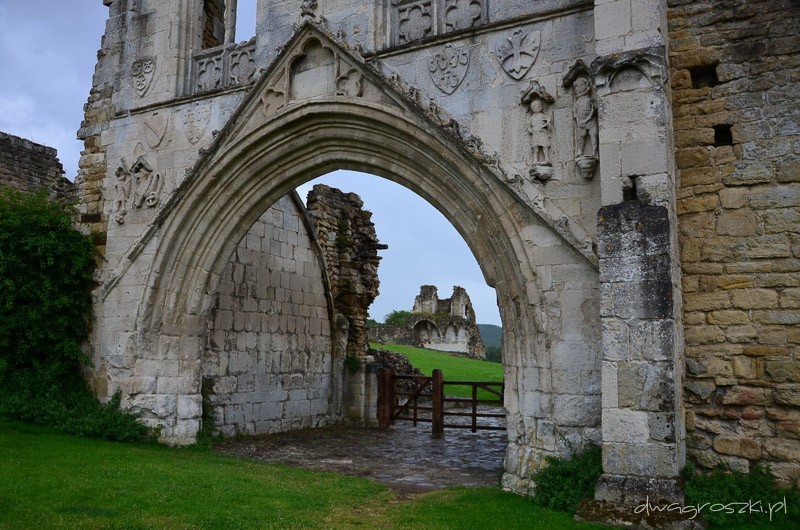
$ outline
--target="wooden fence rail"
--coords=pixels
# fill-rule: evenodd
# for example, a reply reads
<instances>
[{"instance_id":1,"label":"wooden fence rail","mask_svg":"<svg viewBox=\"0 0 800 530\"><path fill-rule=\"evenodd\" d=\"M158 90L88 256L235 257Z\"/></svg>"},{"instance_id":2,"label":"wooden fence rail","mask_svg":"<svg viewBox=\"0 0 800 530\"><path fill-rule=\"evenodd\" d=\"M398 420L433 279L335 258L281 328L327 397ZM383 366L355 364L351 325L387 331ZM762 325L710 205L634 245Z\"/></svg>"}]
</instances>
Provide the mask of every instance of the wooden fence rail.
<instances>
[{"instance_id":1,"label":"wooden fence rail","mask_svg":"<svg viewBox=\"0 0 800 530\"><path fill-rule=\"evenodd\" d=\"M432 423L433 437L441 437L445 428L467 428L474 432L478 430L505 430L503 426L479 424L478 418L505 418L505 413L493 413L479 412L478 408L479 404L503 406L504 383L488 381L445 381L441 370L437 369L433 371L432 376L398 375L393 370L382 368L379 372L378 420L381 427L388 427L398 420L411 421L416 425L421 422ZM471 386L471 397L446 397L445 386ZM446 410L445 403L468 403L469 412L458 412ZM466 417L470 419L469 423L445 423L445 417ZM492 399L478 398L479 389L497 397ZM408 382L399 390L398 382Z\"/></svg>"}]
</instances>

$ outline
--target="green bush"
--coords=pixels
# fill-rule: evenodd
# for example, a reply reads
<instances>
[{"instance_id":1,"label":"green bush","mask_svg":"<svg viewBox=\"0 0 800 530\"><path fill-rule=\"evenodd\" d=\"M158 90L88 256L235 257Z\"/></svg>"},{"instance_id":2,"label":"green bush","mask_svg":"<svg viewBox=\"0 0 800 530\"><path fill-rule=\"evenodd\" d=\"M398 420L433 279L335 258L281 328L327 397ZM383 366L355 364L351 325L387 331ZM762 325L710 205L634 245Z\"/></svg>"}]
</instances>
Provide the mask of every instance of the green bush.
<instances>
[{"instance_id":1,"label":"green bush","mask_svg":"<svg viewBox=\"0 0 800 530\"><path fill-rule=\"evenodd\" d=\"M781 489L776 486L772 477L763 466L757 466L749 473L733 472L720 468L708 473L700 473L690 464L683 469L684 490L687 506L705 506L700 512L700 516L711 524L723 526L738 525L768 525L783 522L792 522L797 524L796 528L800 528L800 491L789 489ZM773 513L771 520L769 515L770 507Z\"/></svg>"},{"instance_id":2,"label":"green bush","mask_svg":"<svg viewBox=\"0 0 800 530\"><path fill-rule=\"evenodd\" d=\"M87 336L91 302L90 292L94 267L94 248L90 240L72 228L69 208L61 203L49 202L44 194L29 195L6 188L0 192L0 378L20 370L32 370L39 374L57 377L73 371L86 360L79 343Z\"/></svg>"},{"instance_id":3,"label":"green bush","mask_svg":"<svg viewBox=\"0 0 800 530\"><path fill-rule=\"evenodd\" d=\"M602 458L600 446L591 446L583 452L575 454L568 459L559 459L552 457L546 457L547 465L536 472L533 478L536 485L534 500L536 504L549 509L574 513L582 500L593 496L595 485L602 472Z\"/></svg>"},{"instance_id":4,"label":"green bush","mask_svg":"<svg viewBox=\"0 0 800 530\"><path fill-rule=\"evenodd\" d=\"M411 314L409 311L401 310L393 310L385 316L384 321L384 325L402 326L406 325Z\"/></svg>"},{"instance_id":5,"label":"green bush","mask_svg":"<svg viewBox=\"0 0 800 530\"><path fill-rule=\"evenodd\" d=\"M64 432L108 439L135 439L150 436L147 428L135 422L135 418L119 411L119 396L103 406L91 392L81 376L81 370L89 361L79 346L88 334L92 304L91 293L95 263L95 252L92 240L72 228L73 209L62 203L50 202L45 194L27 194L0 187L0 415L25 421L57 427Z\"/></svg>"}]
</instances>

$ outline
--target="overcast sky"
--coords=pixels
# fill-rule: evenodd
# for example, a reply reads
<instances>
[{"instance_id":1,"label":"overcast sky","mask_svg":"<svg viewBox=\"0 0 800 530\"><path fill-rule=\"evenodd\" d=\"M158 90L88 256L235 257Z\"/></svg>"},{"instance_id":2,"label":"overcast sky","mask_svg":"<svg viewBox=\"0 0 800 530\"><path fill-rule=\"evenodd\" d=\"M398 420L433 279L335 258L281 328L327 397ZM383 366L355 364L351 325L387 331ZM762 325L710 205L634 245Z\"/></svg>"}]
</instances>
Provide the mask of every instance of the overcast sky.
<instances>
[{"instance_id":1,"label":"overcast sky","mask_svg":"<svg viewBox=\"0 0 800 530\"><path fill-rule=\"evenodd\" d=\"M76 138L91 85L92 76L108 10L100 0L0 0L0 71L3 79L0 83L0 130L56 148L68 179L75 180L82 144ZM442 298L450 297L454 284L464 287L471 297L479 323L501 324L494 290L486 285L476 261L461 237L443 216L425 201L405 188L378 177L348 172L338 172L317 180L349 192L357 192L372 213L379 239L390 246L383 252L380 267L381 294L370 309L370 315L380 321L392 309L410 309L422 283L436 285ZM238 40L244 40L254 33L254 0L239 0L239 23ZM311 183L299 190L304 200Z\"/></svg>"}]
</instances>

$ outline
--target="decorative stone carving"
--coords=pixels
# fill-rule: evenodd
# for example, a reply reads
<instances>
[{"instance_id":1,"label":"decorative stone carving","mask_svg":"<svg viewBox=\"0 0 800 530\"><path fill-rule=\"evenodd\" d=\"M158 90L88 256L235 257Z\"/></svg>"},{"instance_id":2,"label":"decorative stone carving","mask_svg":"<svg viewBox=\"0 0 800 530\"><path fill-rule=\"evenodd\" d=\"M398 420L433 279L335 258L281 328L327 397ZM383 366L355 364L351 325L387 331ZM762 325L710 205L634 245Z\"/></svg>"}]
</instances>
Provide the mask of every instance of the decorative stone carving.
<instances>
[{"instance_id":1,"label":"decorative stone carving","mask_svg":"<svg viewBox=\"0 0 800 530\"><path fill-rule=\"evenodd\" d=\"M191 108L186 110L183 117L184 131L188 140L193 145L198 143L204 136L208 127L210 119L210 108L196 104Z\"/></svg>"},{"instance_id":2,"label":"decorative stone carving","mask_svg":"<svg viewBox=\"0 0 800 530\"><path fill-rule=\"evenodd\" d=\"M149 57L135 61L132 66L132 72L134 87L138 95L141 97L145 95L149 88L155 75L156 65L156 57Z\"/></svg>"},{"instance_id":3,"label":"decorative stone carving","mask_svg":"<svg viewBox=\"0 0 800 530\"><path fill-rule=\"evenodd\" d=\"M241 47L230 52L230 62L228 83L231 85L238 85L247 84L255 81L256 74L255 55L255 48Z\"/></svg>"},{"instance_id":4,"label":"decorative stone carving","mask_svg":"<svg viewBox=\"0 0 800 530\"><path fill-rule=\"evenodd\" d=\"M340 96L355 97L359 97L363 95L364 86L362 74L354 68L353 68L337 78L336 87L336 94Z\"/></svg>"},{"instance_id":5,"label":"decorative stone carving","mask_svg":"<svg viewBox=\"0 0 800 530\"><path fill-rule=\"evenodd\" d=\"M115 194L112 212L113 219L119 224L124 224L129 207L139 209L145 206L151 208L155 207L159 203L164 184L161 174L153 171L152 167L144 155L144 147L139 142L134 153L135 161L129 166L125 158L121 159L116 171Z\"/></svg>"},{"instance_id":6,"label":"decorative stone carving","mask_svg":"<svg viewBox=\"0 0 800 530\"><path fill-rule=\"evenodd\" d=\"M315 12L318 6L318 2L315 0L302 0L301 5L301 16L306 17L311 17L313 18L317 16Z\"/></svg>"},{"instance_id":7,"label":"decorative stone carving","mask_svg":"<svg viewBox=\"0 0 800 530\"><path fill-rule=\"evenodd\" d=\"M223 78L222 73L222 50L218 54L211 56L197 59L197 87L198 91L208 91L217 89L221 87Z\"/></svg>"},{"instance_id":8,"label":"decorative stone carving","mask_svg":"<svg viewBox=\"0 0 800 530\"><path fill-rule=\"evenodd\" d=\"M428 1L409 3L397 7L398 32L399 44L403 44L419 40L432 35L434 26L434 20L432 11L431 0Z\"/></svg>"},{"instance_id":9,"label":"decorative stone carving","mask_svg":"<svg viewBox=\"0 0 800 530\"><path fill-rule=\"evenodd\" d=\"M204 92L250 84L255 82L258 71L255 61L255 37L246 42L238 44L232 44L215 48L201 50L194 54L193 61L194 80L189 86L190 91L196 92Z\"/></svg>"},{"instance_id":10,"label":"decorative stone carving","mask_svg":"<svg viewBox=\"0 0 800 530\"><path fill-rule=\"evenodd\" d=\"M470 58L470 49L465 45L457 45L450 43L445 46L443 50L433 55L429 60L429 71L434 84L441 90L447 94L452 94L461 83L466 75Z\"/></svg>"},{"instance_id":11,"label":"decorative stone carving","mask_svg":"<svg viewBox=\"0 0 800 530\"><path fill-rule=\"evenodd\" d=\"M529 71L537 58L540 46L540 31L525 32L523 29L517 29L509 36L504 38L496 47L496 55L504 71L511 77L516 80L522 79Z\"/></svg>"},{"instance_id":12,"label":"decorative stone carving","mask_svg":"<svg viewBox=\"0 0 800 530\"><path fill-rule=\"evenodd\" d=\"M591 77L588 69L582 61L578 60L564 77L564 84L565 88L573 87L574 96L573 113L575 132L574 138L575 144L575 162L582 177L588 179L593 176L598 160L598 137L597 104L596 100L592 93Z\"/></svg>"},{"instance_id":13,"label":"decorative stone carving","mask_svg":"<svg viewBox=\"0 0 800 530\"><path fill-rule=\"evenodd\" d=\"M616 92L643 89L655 87L663 91L663 81L668 78L664 57L663 47L655 47L646 49L626 52L596 59L591 65L597 93L601 96Z\"/></svg>"},{"instance_id":14,"label":"decorative stone carving","mask_svg":"<svg viewBox=\"0 0 800 530\"><path fill-rule=\"evenodd\" d=\"M483 13L482 1L478 0L446 0L445 17L446 31L456 31L470 28L480 24Z\"/></svg>"},{"instance_id":15,"label":"decorative stone carving","mask_svg":"<svg viewBox=\"0 0 800 530\"><path fill-rule=\"evenodd\" d=\"M131 172L134 177L136 186L132 199L132 204L134 208L143 208L141 206L154 207L158 204L163 186L163 179L160 173L153 172L151 167L140 157L131 169Z\"/></svg>"},{"instance_id":16,"label":"decorative stone carving","mask_svg":"<svg viewBox=\"0 0 800 530\"><path fill-rule=\"evenodd\" d=\"M550 157L550 152L553 123L550 105L554 102L554 98L536 81L531 81L529 88L522 94L521 104L529 108L530 115L528 125L528 131L531 136L531 145L533 160L530 172L531 176L543 180L548 180L552 175L552 165Z\"/></svg>"},{"instance_id":17,"label":"decorative stone carving","mask_svg":"<svg viewBox=\"0 0 800 530\"><path fill-rule=\"evenodd\" d=\"M126 161L123 157L115 173L117 179L115 183L115 192L112 215L115 221L119 224L124 224L125 217L127 213L127 203L129 198L131 185L130 172L127 167Z\"/></svg>"},{"instance_id":18,"label":"decorative stone carving","mask_svg":"<svg viewBox=\"0 0 800 530\"><path fill-rule=\"evenodd\" d=\"M316 0L302 0L301 5L301 10L300 21L308 21L318 26L326 23L325 19L317 13L318 3Z\"/></svg>"},{"instance_id":19,"label":"decorative stone carving","mask_svg":"<svg viewBox=\"0 0 800 530\"><path fill-rule=\"evenodd\" d=\"M266 116L270 116L285 105L286 99L285 95L283 92L272 89L268 89L261 97L262 107Z\"/></svg>"},{"instance_id":20,"label":"decorative stone carving","mask_svg":"<svg viewBox=\"0 0 800 530\"><path fill-rule=\"evenodd\" d=\"M153 114L145 118L142 123L142 132L148 146L152 149L159 147L163 141L165 137L170 124L169 114L164 113L154 112Z\"/></svg>"}]
</instances>

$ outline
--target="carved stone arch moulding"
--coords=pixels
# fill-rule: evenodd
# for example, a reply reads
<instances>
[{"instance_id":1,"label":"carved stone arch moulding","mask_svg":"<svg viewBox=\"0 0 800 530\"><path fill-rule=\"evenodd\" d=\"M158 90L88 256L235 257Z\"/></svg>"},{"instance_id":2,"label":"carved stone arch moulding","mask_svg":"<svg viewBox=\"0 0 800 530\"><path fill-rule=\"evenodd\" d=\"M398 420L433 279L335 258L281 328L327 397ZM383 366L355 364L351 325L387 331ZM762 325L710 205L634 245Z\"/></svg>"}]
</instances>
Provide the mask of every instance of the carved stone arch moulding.
<instances>
[{"instance_id":1,"label":"carved stone arch moulding","mask_svg":"<svg viewBox=\"0 0 800 530\"><path fill-rule=\"evenodd\" d=\"M656 47L648 49L622 53L596 59L591 65L597 91L601 96L616 92L653 87L663 91L663 86L668 80L668 72L665 64L663 47Z\"/></svg>"}]
</instances>

